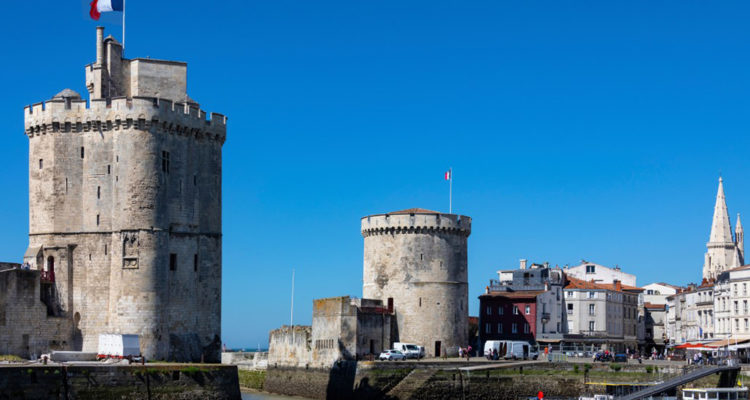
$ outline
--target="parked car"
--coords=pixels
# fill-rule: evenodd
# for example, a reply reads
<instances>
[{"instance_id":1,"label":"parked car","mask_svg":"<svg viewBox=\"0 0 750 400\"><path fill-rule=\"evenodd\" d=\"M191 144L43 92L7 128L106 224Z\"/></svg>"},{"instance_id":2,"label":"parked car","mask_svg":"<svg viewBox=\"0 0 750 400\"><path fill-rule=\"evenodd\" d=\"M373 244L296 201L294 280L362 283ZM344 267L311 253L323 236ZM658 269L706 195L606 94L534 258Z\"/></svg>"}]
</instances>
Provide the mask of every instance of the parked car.
<instances>
[{"instance_id":1,"label":"parked car","mask_svg":"<svg viewBox=\"0 0 750 400\"><path fill-rule=\"evenodd\" d=\"M380 361L381 360L386 360L390 361L397 360L403 360L407 357L400 351L395 349L391 349L389 350L383 351L379 356Z\"/></svg>"},{"instance_id":2,"label":"parked car","mask_svg":"<svg viewBox=\"0 0 750 400\"><path fill-rule=\"evenodd\" d=\"M614 357L614 362L622 362L627 363L627 355L624 353L616 353Z\"/></svg>"},{"instance_id":3,"label":"parked car","mask_svg":"<svg viewBox=\"0 0 750 400\"><path fill-rule=\"evenodd\" d=\"M593 361L598 362L596 361L603 362L609 362L613 361L613 358L611 353L607 352L597 352L593 357Z\"/></svg>"}]
</instances>

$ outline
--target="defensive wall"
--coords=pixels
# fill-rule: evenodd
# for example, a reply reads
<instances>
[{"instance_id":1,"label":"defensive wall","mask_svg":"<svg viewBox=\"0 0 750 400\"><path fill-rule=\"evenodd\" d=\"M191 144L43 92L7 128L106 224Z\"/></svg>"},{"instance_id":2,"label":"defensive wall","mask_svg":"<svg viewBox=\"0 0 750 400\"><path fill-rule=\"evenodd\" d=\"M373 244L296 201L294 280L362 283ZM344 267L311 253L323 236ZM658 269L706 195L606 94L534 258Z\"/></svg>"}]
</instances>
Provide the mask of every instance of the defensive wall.
<instances>
[{"instance_id":1,"label":"defensive wall","mask_svg":"<svg viewBox=\"0 0 750 400\"><path fill-rule=\"evenodd\" d=\"M74 335L69 319L49 315L47 306L40 299L40 271L13 268L0 271L0 354L11 354L26 358L33 356L39 356L44 352L57 349L66 349L69 345L69 341Z\"/></svg>"}]
</instances>

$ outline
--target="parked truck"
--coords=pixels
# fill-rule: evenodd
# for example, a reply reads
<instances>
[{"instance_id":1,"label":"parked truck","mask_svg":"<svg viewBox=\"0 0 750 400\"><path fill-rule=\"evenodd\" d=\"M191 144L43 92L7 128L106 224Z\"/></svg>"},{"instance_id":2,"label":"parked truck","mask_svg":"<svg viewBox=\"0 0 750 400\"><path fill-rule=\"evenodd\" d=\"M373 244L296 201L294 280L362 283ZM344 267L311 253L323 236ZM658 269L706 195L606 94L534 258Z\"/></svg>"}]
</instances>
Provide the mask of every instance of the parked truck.
<instances>
[{"instance_id":1,"label":"parked truck","mask_svg":"<svg viewBox=\"0 0 750 400\"><path fill-rule=\"evenodd\" d=\"M134 334L100 334L98 346L97 359L115 358L120 359L130 359L137 358L141 356L139 341L139 336Z\"/></svg>"}]
</instances>

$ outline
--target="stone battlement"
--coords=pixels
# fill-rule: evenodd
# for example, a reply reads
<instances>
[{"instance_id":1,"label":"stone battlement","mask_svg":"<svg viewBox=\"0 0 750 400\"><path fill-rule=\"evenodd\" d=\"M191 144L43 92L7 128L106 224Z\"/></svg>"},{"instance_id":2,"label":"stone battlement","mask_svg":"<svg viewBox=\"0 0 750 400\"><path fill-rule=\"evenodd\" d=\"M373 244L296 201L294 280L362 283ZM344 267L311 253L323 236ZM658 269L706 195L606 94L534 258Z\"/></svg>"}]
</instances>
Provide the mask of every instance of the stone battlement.
<instances>
[{"instance_id":1,"label":"stone battlement","mask_svg":"<svg viewBox=\"0 0 750 400\"><path fill-rule=\"evenodd\" d=\"M471 217L454 214L430 213L400 213L398 214L381 214L366 216L361 219L361 232L364 237L387 234L402 234L442 232L465 236L469 236L471 232Z\"/></svg>"},{"instance_id":2,"label":"stone battlement","mask_svg":"<svg viewBox=\"0 0 750 400\"><path fill-rule=\"evenodd\" d=\"M199 108L193 103L178 103L165 99L146 97L117 97L109 100L103 99L95 99L90 102L77 98L56 98L24 107L25 132L29 137L54 132L71 132L78 133L93 130L105 131L134 128L144 130L155 130L217 140L223 143L226 138L226 129L227 117L218 113L207 113Z\"/></svg>"}]
</instances>

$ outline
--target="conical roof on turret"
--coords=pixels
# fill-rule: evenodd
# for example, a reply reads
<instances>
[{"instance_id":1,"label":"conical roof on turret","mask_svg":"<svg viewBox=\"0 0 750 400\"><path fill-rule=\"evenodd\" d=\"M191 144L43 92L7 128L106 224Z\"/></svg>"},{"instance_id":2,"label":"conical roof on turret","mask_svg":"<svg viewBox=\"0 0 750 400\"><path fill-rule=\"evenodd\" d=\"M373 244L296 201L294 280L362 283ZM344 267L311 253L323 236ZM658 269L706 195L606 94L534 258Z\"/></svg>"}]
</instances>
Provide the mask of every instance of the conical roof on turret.
<instances>
[{"instance_id":1,"label":"conical roof on turret","mask_svg":"<svg viewBox=\"0 0 750 400\"><path fill-rule=\"evenodd\" d=\"M744 229L743 229L740 217L740 216L739 212L737 215L737 219L736 223L735 232L744 232Z\"/></svg>"},{"instance_id":2,"label":"conical roof on turret","mask_svg":"<svg viewBox=\"0 0 750 400\"><path fill-rule=\"evenodd\" d=\"M723 179L719 177L719 184L717 193L709 243L734 243L732 235L730 222L726 202L723 185Z\"/></svg>"}]
</instances>

